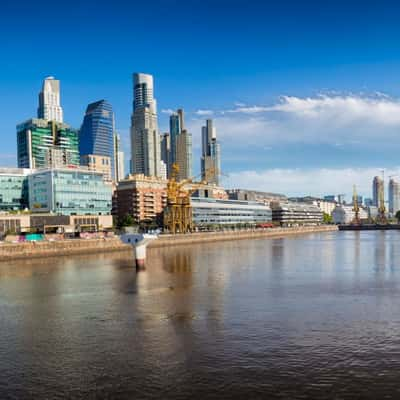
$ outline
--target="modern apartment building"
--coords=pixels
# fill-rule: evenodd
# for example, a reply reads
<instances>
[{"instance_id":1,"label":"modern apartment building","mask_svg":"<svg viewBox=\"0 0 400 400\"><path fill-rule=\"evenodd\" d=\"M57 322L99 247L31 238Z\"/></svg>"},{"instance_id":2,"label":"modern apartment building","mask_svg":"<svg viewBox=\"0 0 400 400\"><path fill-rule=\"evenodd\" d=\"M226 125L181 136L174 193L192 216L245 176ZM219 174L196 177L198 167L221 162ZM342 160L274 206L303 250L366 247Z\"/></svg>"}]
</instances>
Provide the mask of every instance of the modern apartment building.
<instances>
[{"instance_id":1,"label":"modern apartment building","mask_svg":"<svg viewBox=\"0 0 400 400\"><path fill-rule=\"evenodd\" d=\"M115 143L114 114L111 104L105 100L101 100L88 105L86 111L79 135L79 150L81 158L87 158L87 155L108 157L111 161L111 177L115 178Z\"/></svg>"},{"instance_id":2,"label":"modern apartment building","mask_svg":"<svg viewBox=\"0 0 400 400\"><path fill-rule=\"evenodd\" d=\"M170 177L171 171L172 162L171 159L171 147L170 134L168 132L161 134L161 143L160 141L161 147L161 159L165 164L167 168L167 177Z\"/></svg>"},{"instance_id":3,"label":"modern apartment building","mask_svg":"<svg viewBox=\"0 0 400 400\"><path fill-rule=\"evenodd\" d=\"M133 90L134 94L133 109L131 120L131 153L132 157L131 164L131 169L133 174L142 174L146 176L160 176L160 163L161 159L160 148L160 137L158 130L157 105L154 97L153 80L152 75L140 73L133 74Z\"/></svg>"},{"instance_id":4,"label":"modern apartment building","mask_svg":"<svg viewBox=\"0 0 400 400\"><path fill-rule=\"evenodd\" d=\"M144 222L161 221L162 214L167 202L167 181L156 177L148 177L142 174L137 175L132 175L118 183L117 188L114 194L115 197L114 202L116 205L115 213L120 219L128 215L132 215L137 223Z\"/></svg>"},{"instance_id":5,"label":"modern apartment building","mask_svg":"<svg viewBox=\"0 0 400 400\"><path fill-rule=\"evenodd\" d=\"M218 185L219 183L219 177L221 172L220 149L220 145L217 140L216 133L216 129L214 125L213 120L209 119L206 122L206 126L202 127L202 145L201 166L202 180L211 183Z\"/></svg>"},{"instance_id":6,"label":"modern apartment building","mask_svg":"<svg viewBox=\"0 0 400 400\"><path fill-rule=\"evenodd\" d=\"M323 219L323 212L316 205L312 204L293 202L271 202L272 216L273 221L278 223L282 226L286 227L290 226L317 225L322 223Z\"/></svg>"},{"instance_id":7,"label":"modern apartment building","mask_svg":"<svg viewBox=\"0 0 400 400\"><path fill-rule=\"evenodd\" d=\"M29 175L29 198L30 210L36 213L40 212L51 213L62 215L106 215L111 213L112 199L112 189L111 184L104 181L102 173L90 171L84 169L62 168L55 169L45 169L36 171Z\"/></svg>"},{"instance_id":8,"label":"modern apartment building","mask_svg":"<svg viewBox=\"0 0 400 400\"><path fill-rule=\"evenodd\" d=\"M44 119L31 119L23 123L17 125L17 149L18 167L31 169L40 168L70 166L79 166L78 132L66 124L54 121L48 121Z\"/></svg>"},{"instance_id":9,"label":"modern apartment building","mask_svg":"<svg viewBox=\"0 0 400 400\"><path fill-rule=\"evenodd\" d=\"M41 92L39 94L39 105L37 114L39 119L43 119L49 121L55 121L59 123L63 123L63 111L61 106L60 97L60 81L51 76L44 79Z\"/></svg>"}]
</instances>

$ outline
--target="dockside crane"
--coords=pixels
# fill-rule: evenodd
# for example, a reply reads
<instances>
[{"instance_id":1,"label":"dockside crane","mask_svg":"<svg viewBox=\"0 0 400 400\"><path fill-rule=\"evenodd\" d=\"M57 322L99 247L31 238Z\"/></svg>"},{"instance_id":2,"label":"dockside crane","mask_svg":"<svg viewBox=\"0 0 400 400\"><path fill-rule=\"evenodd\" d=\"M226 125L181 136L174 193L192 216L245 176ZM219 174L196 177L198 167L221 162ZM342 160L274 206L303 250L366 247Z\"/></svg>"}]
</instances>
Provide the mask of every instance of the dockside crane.
<instances>
[{"instance_id":1,"label":"dockside crane","mask_svg":"<svg viewBox=\"0 0 400 400\"><path fill-rule=\"evenodd\" d=\"M353 204L354 218L352 222L352 223L356 225L360 225L361 223L359 215L360 208L359 208L357 191L356 186L357 185L353 185Z\"/></svg>"}]
</instances>

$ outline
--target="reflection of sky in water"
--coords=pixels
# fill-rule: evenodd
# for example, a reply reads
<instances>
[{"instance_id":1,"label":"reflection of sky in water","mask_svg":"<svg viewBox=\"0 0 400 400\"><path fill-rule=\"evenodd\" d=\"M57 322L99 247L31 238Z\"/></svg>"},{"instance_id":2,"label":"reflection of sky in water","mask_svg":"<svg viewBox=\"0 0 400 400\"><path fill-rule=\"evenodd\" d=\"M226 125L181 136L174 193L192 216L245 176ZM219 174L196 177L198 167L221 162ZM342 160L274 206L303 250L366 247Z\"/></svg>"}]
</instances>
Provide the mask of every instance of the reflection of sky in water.
<instances>
[{"instance_id":1,"label":"reflection of sky in water","mask_svg":"<svg viewBox=\"0 0 400 400\"><path fill-rule=\"evenodd\" d=\"M143 398L206 398L210 393L220 398L271 398L278 392L282 398L325 398L327 387L340 398L350 398L355 393L361 397L381 398L397 388L397 368L400 364L398 303L399 285L396 270L400 266L399 231L384 232L346 232L315 234L278 239L212 243L165 249L149 249L146 270L136 272L131 252L94 256L61 258L0 264L0 398L4 398L5 389L16 398L67 397L83 398L98 393L98 397Z\"/></svg>"}]
</instances>

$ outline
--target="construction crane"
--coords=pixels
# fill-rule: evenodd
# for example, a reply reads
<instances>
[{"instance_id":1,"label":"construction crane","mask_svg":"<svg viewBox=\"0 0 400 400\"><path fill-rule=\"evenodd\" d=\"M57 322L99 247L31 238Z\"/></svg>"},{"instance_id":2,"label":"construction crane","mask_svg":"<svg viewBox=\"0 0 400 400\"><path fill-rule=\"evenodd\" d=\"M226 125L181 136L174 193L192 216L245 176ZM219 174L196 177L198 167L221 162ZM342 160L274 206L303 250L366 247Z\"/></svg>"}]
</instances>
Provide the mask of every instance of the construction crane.
<instances>
[{"instance_id":1,"label":"construction crane","mask_svg":"<svg viewBox=\"0 0 400 400\"><path fill-rule=\"evenodd\" d=\"M358 197L356 187L356 185L353 185L353 204L354 218L352 222L356 225L360 225L361 221L360 222L359 212L360 210L358 202Z\"/></svg>"}]
</instances>

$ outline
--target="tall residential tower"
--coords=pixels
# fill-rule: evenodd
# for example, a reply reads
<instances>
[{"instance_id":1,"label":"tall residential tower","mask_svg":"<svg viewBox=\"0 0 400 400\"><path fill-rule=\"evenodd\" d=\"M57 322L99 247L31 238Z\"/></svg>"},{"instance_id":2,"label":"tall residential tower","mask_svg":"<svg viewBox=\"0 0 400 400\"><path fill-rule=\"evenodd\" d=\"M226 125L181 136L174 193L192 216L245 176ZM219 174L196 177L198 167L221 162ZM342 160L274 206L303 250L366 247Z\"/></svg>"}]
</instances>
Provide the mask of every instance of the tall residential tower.
<instances>
[{"instance_id":1,"label":"tall residential tower","mask_svg":"<svg viewBox=\"0 0 400 400\"><path fill-rule=\"evenodd\" d=\"M55 121L61 123L63 122L63 112L62 108L60 104L60 81L51 76L46 78L43 83L42 90L39 95L38 119L43 119L49 121Z\"/></svg>"},{"instance_id":2,"label":"tall residential tower","mask_svg":"<svg viewBox=\"0 0 400 400\"><path fill-rule=\"evenodd\" d=\"M207 118L206 122L206 126L202 127L202 145L201 168L202 180L206 181L206 182L218 185L219 184L220 168L220 145L216 137L216 129L214 125L213 120Z\"/></svg>"},{"instance_id":3,"label":"tall residential tower","mask_svg":"<svg viewBox=\"0 0 400 400\"><path fill-rule=\"evenodd\" d=\"M154 98L153 83L153 79L152 75L141 73L135 73L133 76L133 90L134 94L133 109L131 120L131 169L133 174L143 174L146 176L160 176L161 172L160 137L158 131L157 110L156 101Z\"/></svg>"},{"instance_id":4,"label":"tall residential tower","mask_svg":"<svg viewBox=\"0 0 400 400\"><path fill-rule=\"evenodd\" d=\"M373 195L373 205L377 207L379 207L380 195L380 193L383 193L384 189L383 185L384 185L383 179L378 176L375 176L373 179L372 189Z\"/></svg>"}]
</instances>

